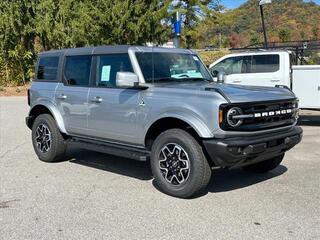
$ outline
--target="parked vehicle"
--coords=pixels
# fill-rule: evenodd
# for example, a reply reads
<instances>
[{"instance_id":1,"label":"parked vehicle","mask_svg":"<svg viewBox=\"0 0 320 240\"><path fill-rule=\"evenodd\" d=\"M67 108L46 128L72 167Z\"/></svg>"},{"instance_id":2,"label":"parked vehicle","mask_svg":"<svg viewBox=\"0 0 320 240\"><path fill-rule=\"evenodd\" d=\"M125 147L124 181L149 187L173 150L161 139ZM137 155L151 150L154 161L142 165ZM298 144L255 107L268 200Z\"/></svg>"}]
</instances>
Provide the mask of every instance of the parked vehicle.
<instances>
[{"instance_id":1,"label":"parked vehicle","mask_svg":"<svg viewBox=\"0 0 320 240\"><path fill-rule=\"evenodd\" d=\"M252 52L243 52L227 55L219 59L210 65L210 69L215 78L219 72L223 72L226 74L225 83L258 86L268 86L273 87L279 85L285 86L292 90L300 100L299 103L300 108L320 109L320 65L306 66L296 66L292 64L292 58L290 52L286 51L256 51Z\"/></svg>"},{"instance_id":2,"label":"parked vehicle","mask_svg":"<svg viewBox=\"0 0 320 240\"><path fill-rule=\"evenodd\" d=\"M26 124L32 131L32 141L35 152L41 161L51 162L64 159L67 144L73 144L79 147L143 161L149 160L156 183L163 192L178 197L187 198L192 196L205 188L210 180L212 168L220 167L225 168L243 167L250 171L262 173L276 168L281 162L286 152L300 142L302 135L302 129L296 125L298 114L298 104L295 96L289 89L236 86L214 83L208 70L197 55L190 50L124 46L106 46L100 47L59 50L41 53L36 67L36 77L31 86L28 96L30 111L26 119Z\"/></svg>"}]
</instances>

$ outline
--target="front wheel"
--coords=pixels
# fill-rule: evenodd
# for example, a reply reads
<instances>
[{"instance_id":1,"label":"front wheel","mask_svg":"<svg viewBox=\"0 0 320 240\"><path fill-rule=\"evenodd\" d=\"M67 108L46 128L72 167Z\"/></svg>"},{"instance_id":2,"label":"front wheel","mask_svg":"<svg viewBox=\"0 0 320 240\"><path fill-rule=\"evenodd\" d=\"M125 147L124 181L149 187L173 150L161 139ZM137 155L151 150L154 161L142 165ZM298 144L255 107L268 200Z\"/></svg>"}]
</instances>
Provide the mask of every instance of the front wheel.
<instances>
[{"instance_id":1,"label":"front wheel","mask_svg":"<svg viewBox=\"0 0 320 240\"><path fill-rule=\"evenodd\" d=\"M250 165L244 167L244 169L250 172L259 173L265 173L274 169L279 166L282 161L284 157L284 154L282 154L278 156L258 163Z\"/></svg>"},{"instance_id":2,"label":"front wheel","mask_svg":"<svg viewBox=\"0 0 320 240\"><path fill-rule=\"evenodd\" d=\"M211 169L199 143L188 133L180 129L171 129L162 133L158 136L153 144L151 152L151 168L157 186L164 192L175 197L188 198L203 190L209 182L211 177Z\"/></svg>"}]
</instances>

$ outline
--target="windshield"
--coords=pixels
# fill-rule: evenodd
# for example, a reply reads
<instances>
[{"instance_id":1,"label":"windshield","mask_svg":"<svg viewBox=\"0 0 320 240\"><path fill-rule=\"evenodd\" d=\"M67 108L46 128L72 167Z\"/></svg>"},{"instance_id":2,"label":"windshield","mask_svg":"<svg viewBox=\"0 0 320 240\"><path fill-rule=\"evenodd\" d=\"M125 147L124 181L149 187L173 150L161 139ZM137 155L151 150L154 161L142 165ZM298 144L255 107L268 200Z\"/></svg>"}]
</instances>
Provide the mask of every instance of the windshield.
<instances>
[{"instance_id":1,"label":"windshield","mask_svg":"<svg viewBox=\"0 0 320 240\"><path fill-rule=\"evenodd\" d=\"M211 76L204 65L196 55L180 53L172 53L164 52L166 53L154 52L138 52L136 56L142 72L144 76L146 83L152 83L168 81L212 81Z\"/></svg>"}]
</instances>

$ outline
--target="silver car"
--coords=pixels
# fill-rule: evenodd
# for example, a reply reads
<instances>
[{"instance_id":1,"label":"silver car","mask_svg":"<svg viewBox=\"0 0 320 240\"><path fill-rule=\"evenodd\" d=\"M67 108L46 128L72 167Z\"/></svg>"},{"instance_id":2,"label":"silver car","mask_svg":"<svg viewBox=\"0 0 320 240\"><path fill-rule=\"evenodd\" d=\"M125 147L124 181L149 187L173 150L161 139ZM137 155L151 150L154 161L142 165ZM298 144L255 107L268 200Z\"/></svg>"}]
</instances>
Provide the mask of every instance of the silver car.
<instances>
[{"instance_id":1,"label":"silver car","mask_svg":"<svg viewBox=\"0 0 320 240\"><path fill-rule=\"evenodd\" d=\"M197 54L189 50L179 49L153 48L138 46L102 46L98 47L67 49L40 53L36 69L36 76L28 93L30 112L26 119L27 126L32 130L32 140L35 151L40 160L48 162L58 161L64 158L67 145L72 144L79 147L143 161L149 160L156 184L165 193L182 198L188 198L202 191L207 185L211 177L211 168L228 168L243 167L247 170L262 173L272 170L280 164L286 152L302 140L302 129L296 126L298 115L298 102L296 96L286 88L267 88L230 85L214 82L210 73Z\"/></svg>"}]
</instances>

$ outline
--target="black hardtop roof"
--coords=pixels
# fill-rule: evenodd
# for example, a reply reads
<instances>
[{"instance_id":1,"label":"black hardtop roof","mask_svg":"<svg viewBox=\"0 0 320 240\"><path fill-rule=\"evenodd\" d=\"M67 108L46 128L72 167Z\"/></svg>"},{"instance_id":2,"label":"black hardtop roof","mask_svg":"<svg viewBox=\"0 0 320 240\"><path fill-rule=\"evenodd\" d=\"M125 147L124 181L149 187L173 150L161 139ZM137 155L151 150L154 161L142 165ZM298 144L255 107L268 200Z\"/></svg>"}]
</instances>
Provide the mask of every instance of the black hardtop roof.
<instances>
[{"instance_id":1,"label":"black hardtop roof","mask_svg":"<svg viewBox=\"0 0 320 240\"><path fill-rule=\"evenodd\" d=\"M88 55L109 54L116 54L127 53L129 49L134 49L134 50L143 52L146 51L148 52L154 50L152 51L158 52L169 51L167 52L188 53L193 53L191 50L170 48L156 47L152 48L152 47L141 46L123 45L105 45L107 46L86 47L76 48L72 48L56 50L52 50L39 53L39 55L53 56L68 55L66 56L75 55Z\"/></svg>"}]
</instances>

